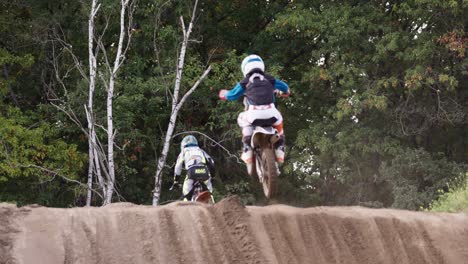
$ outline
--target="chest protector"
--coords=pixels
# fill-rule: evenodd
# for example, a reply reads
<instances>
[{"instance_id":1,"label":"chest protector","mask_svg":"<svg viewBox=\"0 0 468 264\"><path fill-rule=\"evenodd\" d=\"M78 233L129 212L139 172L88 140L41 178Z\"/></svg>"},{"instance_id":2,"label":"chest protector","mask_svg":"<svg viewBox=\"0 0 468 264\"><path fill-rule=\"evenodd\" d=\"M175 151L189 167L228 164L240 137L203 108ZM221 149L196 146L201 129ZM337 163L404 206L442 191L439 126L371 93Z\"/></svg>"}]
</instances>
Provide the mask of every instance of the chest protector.
<instances>
[{"instance_id":1,"label":"chest protector","mask_svg":"<svg viewBox=\"0 0 468 264\"><path fill-rule=\"evenodd\" d=\"M274 102L274 90L275 92L274 83L274 78L272 82L272 80L266 76L260 73L253 73L244 80L246 90L244 94L246 97L250 105L266 105L270 104Z\"/></svg>"}]
</instances>

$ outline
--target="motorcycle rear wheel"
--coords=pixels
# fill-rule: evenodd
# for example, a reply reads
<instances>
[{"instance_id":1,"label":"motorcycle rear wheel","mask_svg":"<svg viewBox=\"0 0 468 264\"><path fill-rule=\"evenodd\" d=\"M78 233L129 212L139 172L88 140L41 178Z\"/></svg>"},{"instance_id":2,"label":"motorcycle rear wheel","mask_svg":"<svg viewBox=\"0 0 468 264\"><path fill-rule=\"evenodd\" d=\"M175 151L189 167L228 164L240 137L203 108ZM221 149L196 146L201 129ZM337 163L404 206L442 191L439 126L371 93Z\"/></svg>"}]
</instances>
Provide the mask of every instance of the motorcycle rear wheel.
<instances>
[{"instance_id":1,"label":"motorcycle rear wheel","mask_svg":"<svg viewBox=\"0 0 468 264\"><path fill-rule=\"evenodd\" d=\"M200 193L196 196L196 197L192 199L193 201L202 203L211 204L215 204L214 199L212 195L209 191L205 191Z\"/></svg>"}]
</instances>

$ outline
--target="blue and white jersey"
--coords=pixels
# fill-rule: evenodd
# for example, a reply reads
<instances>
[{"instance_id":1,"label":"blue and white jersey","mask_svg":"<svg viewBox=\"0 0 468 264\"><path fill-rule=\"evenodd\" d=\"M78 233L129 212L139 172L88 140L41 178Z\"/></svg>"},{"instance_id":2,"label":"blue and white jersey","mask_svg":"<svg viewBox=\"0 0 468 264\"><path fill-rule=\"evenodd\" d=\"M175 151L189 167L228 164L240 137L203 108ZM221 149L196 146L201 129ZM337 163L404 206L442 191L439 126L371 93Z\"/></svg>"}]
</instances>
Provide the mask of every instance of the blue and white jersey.
<instances>
[{"instance_id":1,"label":"blue and white jersey","mask_svg":"<svg viewBox=\"0 0 468 264\"><path fill-rule=\"evenodd\" d=\"M239 98L244 95L247 99L247 104L252 105L267 105L275 102L275 96L274 94L275 90L279 90L284 93L289 93L289 88L287 84L278 79L277 79L270 75L264 73L257 69L249 73L243 80L239 82L230 90L225 95L227 100L235 100Z\"/></svg>"}]
</instances>

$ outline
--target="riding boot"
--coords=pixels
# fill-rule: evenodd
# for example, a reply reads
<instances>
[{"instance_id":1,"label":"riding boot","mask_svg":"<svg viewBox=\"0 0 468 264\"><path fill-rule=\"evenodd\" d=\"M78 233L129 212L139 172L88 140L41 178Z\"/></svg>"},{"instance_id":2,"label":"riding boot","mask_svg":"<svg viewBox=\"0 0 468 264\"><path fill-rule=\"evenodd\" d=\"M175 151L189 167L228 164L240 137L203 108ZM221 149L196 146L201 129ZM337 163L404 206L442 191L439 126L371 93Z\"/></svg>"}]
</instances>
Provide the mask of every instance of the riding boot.
<instances>
[{"instance_id":1,"label":"riding boot","mask_svg":"<svg viewBox=\"0 0 468 264\"><path fill-rule=\"evenodd\" d=\"M285 149L285 139L284 135L280 135L280 136L279 140L275 143L274 148L275 146L275 151L276 161L279 163L284 163Z\"/></svg>"},{"instance_id":2,"label":"riding boot","mask_svg":"<svg viewBox=\"0 0 468 264\"><path fill-rule=\"evenodd\" d=\"M250 145L251 136L246 136L248 137L243 137L243 151L241 157L241 158L246 164L248 173L250 176L252 172L253 162L253 151Z\"/></svg>"}]
</instances>

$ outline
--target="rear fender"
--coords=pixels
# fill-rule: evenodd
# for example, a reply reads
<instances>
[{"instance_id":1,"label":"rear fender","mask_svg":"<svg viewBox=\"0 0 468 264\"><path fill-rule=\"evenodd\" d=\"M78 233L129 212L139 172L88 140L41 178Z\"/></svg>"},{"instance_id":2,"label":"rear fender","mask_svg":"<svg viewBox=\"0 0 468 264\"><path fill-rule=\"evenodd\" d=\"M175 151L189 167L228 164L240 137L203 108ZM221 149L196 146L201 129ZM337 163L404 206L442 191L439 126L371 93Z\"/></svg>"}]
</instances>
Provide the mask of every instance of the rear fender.
<instances>
[{"instance_id":1,"label":"rear fender","mask_svg":"<svg viewBox=\"0 0 468 264\"><path fill-rule=\"evenodd\" d=\"M251 146L254 148L259 147L261 148L270 147L270 144L274 144L275 143L279 140L279 136L276 129L272 127L260 127L258 126L254 128L254 131L251 140Z\"/></svg>"}]
</instances>

